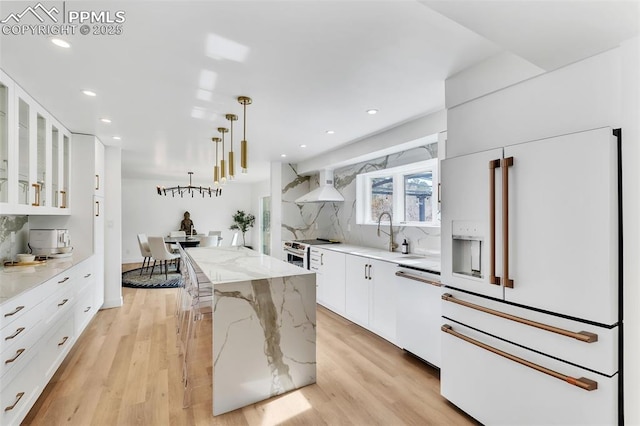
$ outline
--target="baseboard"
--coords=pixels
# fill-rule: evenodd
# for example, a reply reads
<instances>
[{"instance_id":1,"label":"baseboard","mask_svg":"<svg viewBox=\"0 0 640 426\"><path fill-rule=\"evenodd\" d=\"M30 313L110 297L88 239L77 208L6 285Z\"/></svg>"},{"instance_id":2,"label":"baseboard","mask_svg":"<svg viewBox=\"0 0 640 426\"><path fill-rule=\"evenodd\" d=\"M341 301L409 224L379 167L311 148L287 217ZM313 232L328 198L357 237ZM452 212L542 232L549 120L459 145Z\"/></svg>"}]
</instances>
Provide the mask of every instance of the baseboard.
<instances>
[{"instance_id":1,"label":"baseboard","mask_svg":"<svg viewBox=\"0 0 640 426\"><path fill-rule=\"evenodd\" d=\"M100 309L106 309L115 308L123 306L123 299L121 296L120 298L109 300L105 300L105 301Z\"/></svg>"}]
</instances>

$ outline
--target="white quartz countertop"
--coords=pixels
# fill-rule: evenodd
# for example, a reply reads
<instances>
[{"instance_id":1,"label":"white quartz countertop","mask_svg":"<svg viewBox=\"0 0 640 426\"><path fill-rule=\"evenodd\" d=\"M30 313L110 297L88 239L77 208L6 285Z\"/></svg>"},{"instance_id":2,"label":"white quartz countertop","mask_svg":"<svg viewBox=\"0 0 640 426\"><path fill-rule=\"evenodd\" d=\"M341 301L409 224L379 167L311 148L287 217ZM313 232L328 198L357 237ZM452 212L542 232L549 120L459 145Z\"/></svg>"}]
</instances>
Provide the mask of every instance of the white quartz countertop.
<instances>
[{"instance_id":1,"label":"white quartz countertop","mask_svg":"<svg viewBox=\"0 0 640 426\"><path fill-rule=\"evenodd\" d=\"M18 266L0 267L0 305L17 296L20 294L46 282L52 278L87 259L90 256L82 256L77 254L70 257L57 259L48 259L45 264L34 266Z\"/></svg>"},{"instance_id":2,"label":"white quartz countertop","mask_svg":"<svg viewBox=\"0 0 640 426\"><path fill-rule=\"evenodd\" d=\"M311 274L315 273L308 270L243 247L227 246L225 247L195 247L186 249L187 253L207 277L212 284L217 284L274 278L299 275Z\"/></svg>"},{"instance_id":3,"label":"white quartz countertop","mask_svg":"<svg viewBox=\"0 0 640 426\"><path fill-rule=\"evenodd\" d=\"M389 262L435 272L440 272L440 256L432 254L421 254L417 253L405 254L398 252L390 252L377 248L365 247L347 244L324 244L316 247L335 251Z\"/></svg>"}]
</instances>

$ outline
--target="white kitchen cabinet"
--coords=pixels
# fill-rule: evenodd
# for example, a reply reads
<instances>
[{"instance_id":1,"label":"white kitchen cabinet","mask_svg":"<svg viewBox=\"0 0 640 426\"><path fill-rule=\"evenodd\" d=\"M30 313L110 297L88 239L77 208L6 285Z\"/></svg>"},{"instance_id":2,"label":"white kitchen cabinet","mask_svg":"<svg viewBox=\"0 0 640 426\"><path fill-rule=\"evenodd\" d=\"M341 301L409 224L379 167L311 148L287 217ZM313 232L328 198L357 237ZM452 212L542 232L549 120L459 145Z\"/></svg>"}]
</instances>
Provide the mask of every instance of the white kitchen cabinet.
<instances>
[{"instance_id":1,"label":"white kitchen cabinet","mask_svg":"<svg viewBox=\"0 0 640 426\"><path fill-rule=\"evenodd\" d=\"M43 107L16 84L5 74L0 71L0 182L3 182L0 192L0 202L3 214L64 215L70 214L65 198L68 191L68 178L69 162L64 160L68 157L68 147L64 143L64 136L68 138L69 132Z\"/></svg>"},{"instance_id":2,"label":"white kitchen cabinet","mask_svg":"<svg viewBox=\"0 0 640 426\"><path fill-rule=\"evenodd\" d=\"M370 270L373 260L368 258L352 255L347 255L346 264L346 271L345 312L345 316L352 321L366 328L369 328L369 310L371 281Z\"/></svg>"},{"instance_id":3,"label":"white kitchen cabinet","mask_svg":"<svg viewBox=\"0 0 640 426\"><path fill-rule=\"evenodd\" d=\"M318 291L317 296L318 303L339 314L344 316L345 310L345 270L346 254L330 250L314 247L312 246L310 268L317 274L316 279Z\"/></svg>"},{"instance_id":4,"label":"white kitchen cabinet","mask_svg":"<svg viewBox=\"0 0 640 426\"><path fill-rule=\"evenodd\" d=\"M92 257L72 266L45 282L1 304L0 310L3 320L0 332L2 339L0 348L2 362L0 368L0 425L16 425L20 423L66 356L96 311L96 281L93 277L94 269Z\"/></svg>"},{"instance_id":5,"label":"white kitchen cabinet","mask_svg":"<svg viewBox=\"0 0 640 426\"><path fill-rule=\"evenodd\" d=\"M345 316L349 319L394 343L396 338L396 295L395 264L355 255L347 255L346 262L346 285Z\"/></svg>"}]
</instances>

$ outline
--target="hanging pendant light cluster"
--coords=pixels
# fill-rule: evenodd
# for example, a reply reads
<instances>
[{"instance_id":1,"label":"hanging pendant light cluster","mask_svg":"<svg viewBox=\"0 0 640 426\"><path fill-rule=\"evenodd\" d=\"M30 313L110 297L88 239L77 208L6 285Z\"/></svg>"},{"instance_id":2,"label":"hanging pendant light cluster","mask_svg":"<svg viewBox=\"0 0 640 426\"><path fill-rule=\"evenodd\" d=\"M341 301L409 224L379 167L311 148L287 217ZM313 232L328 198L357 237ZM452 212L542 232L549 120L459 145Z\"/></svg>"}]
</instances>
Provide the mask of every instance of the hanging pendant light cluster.
<instances>
[{"instance_id":1,"label":"hanging pendant light cluster","mask_svg":"<svg viewBox=\"0 0 640 426\"><path fill-rule=\"evenodd\" d=\"M216 156L214 170L214 186L224 185L229 180L235 179L235 157L233 145L233 122L238 120L238 116L234 114L226 114L225 117L229 122L229 128L223 127L216 128L222 136L211 138L216 144ZM237 99L240 104L243 105L243 138L241 142L240 167L242 173L247 173L247 165L248 149L246 137L246 106L252 104L252 99L246 96L239 96ZM225 133L230 133L230 149L228 155L228 165L225 159ZM220 161L218 155L218 143L222 141L222 153Z\"/></svg>"}]
</instances>

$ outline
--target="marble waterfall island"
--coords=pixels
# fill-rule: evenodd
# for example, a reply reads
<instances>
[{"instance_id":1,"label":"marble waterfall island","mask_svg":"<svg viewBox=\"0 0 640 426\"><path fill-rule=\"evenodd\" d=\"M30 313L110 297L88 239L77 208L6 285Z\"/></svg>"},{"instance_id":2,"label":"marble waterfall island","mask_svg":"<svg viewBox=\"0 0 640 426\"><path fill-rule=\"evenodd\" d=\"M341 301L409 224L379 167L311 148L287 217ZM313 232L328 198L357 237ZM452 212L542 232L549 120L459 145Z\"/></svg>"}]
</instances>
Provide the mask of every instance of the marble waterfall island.
<instances>
[{"instance_id":1,"label":"marble waterfall island","mask_svg":"<svg viewBox=\"0 0 640 426\"><path fill-rule=\"evenodd\" d=\"M316 382L316 290L314 273L266 255L241 247L200 247L187 249L187 253L213 285L213 414L218 415Z\"/></svg>"}]
</instances>

